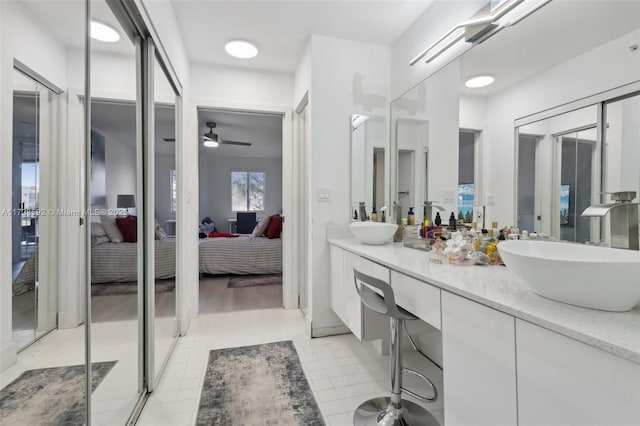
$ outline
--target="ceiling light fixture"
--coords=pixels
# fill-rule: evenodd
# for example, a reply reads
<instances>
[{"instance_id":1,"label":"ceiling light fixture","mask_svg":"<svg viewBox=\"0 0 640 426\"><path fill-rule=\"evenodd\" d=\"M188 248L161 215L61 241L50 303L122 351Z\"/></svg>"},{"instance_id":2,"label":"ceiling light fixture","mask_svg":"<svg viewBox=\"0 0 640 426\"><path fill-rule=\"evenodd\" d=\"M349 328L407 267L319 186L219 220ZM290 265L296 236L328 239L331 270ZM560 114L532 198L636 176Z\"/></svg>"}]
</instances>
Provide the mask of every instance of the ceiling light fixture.
<instances>
[{"instance_id":1,"label":"ceiling light fixture","mask_svg":"<svg viewBox=\"0 0 640 426\"><path fill-rule=\"evenodd\" d=\"M457 24L435 42L410 61L409 65L412 66L425 57L428 64L463 39L467 42L473 44L482 42L508 26L514 25L541 8L552 0L543 0L531 7L525 8L526 7L517 8L525 0L508 0L502 2L491 10L491 2L471 19ZM513 14L520 13L517 17L507 23L499 24L500 19L514 10Z\"/></svg>"},{"instance_id":2,"label":"ceiling light fixture","mask_svg":"<svg viewBox=\"0 0 640 426\"><path fill-rule=\"evenodd\" d=\"M469 87L470 88L478 88L485 87L491 84L495 81L495 77L488 75L480 75L482 76L477 76L470 79L465 82L465 86Z\"/></svg>"},{"instance_id":3,"label":"ceiling light fixture","mask_svg":"<svg viewBox=\"0 0 640 426\"><path fill-rule=\"evenodd\" d=\"M216 148L219 146L219 142L213 140L205 139L203 144L204 144L205 147L212 148Z\"/></svg>"},{"instance_id":4,"label":"ceiling light fixture","mask_svg":"<svg viewBox=\"0 0 640 426\"><path fill-rule=\"evenodd\" d=\"M100 41L107 42L111 43L116 42L120 39L119 33L112 27L106 24L92 20L90 28L90 34L92 38Z\"/></svg>"},{"instance_id":5,"label":"ceiling light fixture","mask_svg":"<svg viewBox=\"0 0 640 426\"><path fill-rule=\"evenodd\" d=\"M241 40L233 40L228 42L225 46L225 51L230 55L234 57L243 59L247 59L255 57L258 53L257 47L253 44L247 41Z\"/></svg>"}]
</instances>

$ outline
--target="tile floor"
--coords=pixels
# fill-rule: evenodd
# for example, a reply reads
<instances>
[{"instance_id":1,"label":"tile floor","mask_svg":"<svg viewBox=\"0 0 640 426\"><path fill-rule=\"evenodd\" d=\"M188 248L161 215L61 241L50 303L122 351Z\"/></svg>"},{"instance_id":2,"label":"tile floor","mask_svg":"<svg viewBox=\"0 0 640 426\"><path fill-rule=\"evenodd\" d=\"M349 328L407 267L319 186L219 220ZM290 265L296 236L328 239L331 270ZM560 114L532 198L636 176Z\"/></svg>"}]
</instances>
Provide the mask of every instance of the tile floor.
<instances>
[{"instance_id":1,"label":"tile floor","mask_svg":"<svg viewBox=\"0 0 640 426\"><path fill-rule=\"evenodd\" d=\"M388 357L379 356L371 345L359 342L352 334L313 339L306 338L304 320L300 311L274 309L202 315L192 322L188 335L180 339L155 392L151 394L136 424L143 426L176 425L192 425L195 421L209 350L230 347L244 346L283 340L292 340L299 354L304 371L327 424L331 426L352 425L352 417L355 407L368 398L387 395L389 387ZM434 366L426 363L414 352L405 354L407 364L424 372L442 389L442 373ZM443 425L443 403L440 398L436 403L424 404ZM430 394L425 386L413 388L425 394Z\"/></svg>"}]
</instances>

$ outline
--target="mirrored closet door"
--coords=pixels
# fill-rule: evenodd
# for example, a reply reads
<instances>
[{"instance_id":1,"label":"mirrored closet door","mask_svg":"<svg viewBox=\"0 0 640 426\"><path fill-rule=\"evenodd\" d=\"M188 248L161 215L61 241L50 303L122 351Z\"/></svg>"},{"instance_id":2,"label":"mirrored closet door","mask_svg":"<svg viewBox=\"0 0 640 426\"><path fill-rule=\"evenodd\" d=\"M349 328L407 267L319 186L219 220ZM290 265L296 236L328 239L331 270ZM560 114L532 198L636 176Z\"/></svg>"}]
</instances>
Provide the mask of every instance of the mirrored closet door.
<instances>
[{"instance_id":1,"label":"mirrored closet door","mask_svg":"<svg viewBox=\"0 0 640 426\"><path fill-rule=\"evenodd\" d=\"M91 424L109 425L127 424L146 391L144 383L142 357L144 350L142 255L144 244L142 233L144 218L137 214L141 198L142 126L140 90L137 83L142 72L140 62L140 37L130 29L126 16L117 18L107 1L91 1L91 25L96 33L91 40L90 109L90 139L86 147L91 151L89 166L89 204L92 214L90 218L90 281L89 285L91 321L90 358L92 366L92 380L99 384L91 393Z\"/></svg>"},{"instance_id":2,"label":"mirrored closet door","mask_svg":"<svg viewBox=\"0 0 640 426\"><path fill-rule=\"evenodd\" d=\"M12 316L13 339L19 351L23 349L45 334L57 327L57 252L56 248L57 222L54 214L46 214L57 207L56 179L57 167L58 119L59 93L46 87L18 69L13 70L13 118L12 203L14 210L12 217Z\"/></svg>"},{"instance_id":3,"label":"mirrored closet door","mask_svg":"<svg viewBox=\"0 0 640 426\"><path fill-rule=\"evenodd\" d=\"M178 175L176 165L177 144L176 131L176 93L160 58L155 54L152 67L153 77L153 118L149 124L153 128L152 137L148 140L153 157L153 165L149 170L154 172L147 176L151 184L146 189L153 188L149 212L147 218L153 225L153 233L149 233L150 238L147 242L153 248L154 272L153 291L149 291L148 298L149 305L153 306L153 330L152 349L150 362L153 367L149 372L150 380L157 381L170 354L178 334L177 319L177 249L177 219L178 215L177 190Z\"/></svg>"}]
</instances>

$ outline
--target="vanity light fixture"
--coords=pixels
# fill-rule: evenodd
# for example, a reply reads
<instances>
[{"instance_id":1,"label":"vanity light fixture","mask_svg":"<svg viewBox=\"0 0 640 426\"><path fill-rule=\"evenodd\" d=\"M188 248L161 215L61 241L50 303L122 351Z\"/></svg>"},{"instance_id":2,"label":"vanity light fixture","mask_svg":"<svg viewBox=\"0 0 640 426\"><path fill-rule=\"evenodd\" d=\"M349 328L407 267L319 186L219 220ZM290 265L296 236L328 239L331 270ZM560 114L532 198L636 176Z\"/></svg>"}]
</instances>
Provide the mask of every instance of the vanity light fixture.
<instances>
[{"instance_id":1,"label":"vanity light fixture","mask_svg":"<svg viewBox=\"0 0 640 426\"><path fill-rule=\"evenodd\" d=\"M471 88L478 88L485 87L491 84L495 81L495 77L488 75L480 75L482 76L478 76L471 78L465 82L465 86Z\"/></svg>"},{"instance_id":2,"label":"vanity light fixture","mask_svg":"<svg viewBox=\"0 0 640 426\"><path fill-rule=\"evenodd\" d=\"M523 0L507 0L495 7L491 8L492 3L487 4L480 12L470 19L457 24L441 37L410 61L409 65L412 66L424 58L426 63L429 63L462 40L472 44L480 43L494 35L506 27L514 25L550 2L552 0L540 0L537 4L522 11L516 18L511 20L507 23L499 24L500 19L512 11L516 14L521 8L517 7L525 1Z\"/></svg>"},{"instance_id":3,"label":"vanity light fixture","mask_svg":"<svg viewBox=\"0 0 640 426\"><path fill-rule=\"evenodd\" d=\"M225 46L225 51L230 55L237 58L243 59L247 59L255 57L258 53L257 47L253 44L247 41L243 40L233 40L228 42Z\"/></svg>"},{"instance_id":4,"label":"vanity light fixture","mask_svg":"<svg viewBox=\"0 0 640 426\"><path fill-rule=\"evenodd\" d=\"M91 38L101 41L111 43L116 42L120 39L120 35L114 28L109 25L96 21L92 20L90 26L90 34Z\"/></svg>"}]
</instances>

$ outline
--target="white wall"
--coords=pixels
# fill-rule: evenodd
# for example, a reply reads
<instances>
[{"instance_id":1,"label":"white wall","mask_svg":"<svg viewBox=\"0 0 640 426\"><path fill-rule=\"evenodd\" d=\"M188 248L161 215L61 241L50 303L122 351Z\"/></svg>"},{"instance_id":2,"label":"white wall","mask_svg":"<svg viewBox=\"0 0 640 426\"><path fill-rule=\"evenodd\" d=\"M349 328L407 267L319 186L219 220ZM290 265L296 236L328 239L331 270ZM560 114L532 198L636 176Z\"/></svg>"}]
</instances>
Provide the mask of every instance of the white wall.
<instances>
[{"instance_id":1,"label":"white wall","mask_svg":"<svg viewBox=\"0 0 640 426\"><path fill-rule=\"evenodd\" d=\"M94 129L105 136L105 163L107 208L117 208L117 194L136 194L136 154L135 149L131 145L118 140L111 136L108 131L101 129Z\"/></svg>"},{"instance_id":2,"label":"white wall","mask_svg":"<svg viewBox=\"0 0 640 426\"><path fill-rule=\"evenodd\" d=\"M191 78L194 89L194 99L199 106L216 106L204 102L215 102L215 104L225 104L238 105L239 109L243 105L290 105L293 93L293 75L289 73L255 70L219 65L213 65L198 63L193 63L191 71Z\"/></svg>"},{"instance_id":3,"label":"white wall","mask_svg":"<svg viewBox=\"0 0 640 426\"><path fill-rule=\"evenodd\" d=\"M154 185L155 193L155 217L168 234L172 234L172 230L168 226L166 221L175 219L176 213L171 211L171 170L176 168L175 155L171 154L167 154L155 153L155 181Z\"/></svg>"},{"instance_id":4,"label":"white wall","mask_svg":"<svg viewBox=\"0 0 640 426\"><path fill-rule=\"evenodd\" d=\"M386 46L313 35L311 41L311 124L311 224L312 228L310 261L311 285L310 291L312 331L315 335L342 324L329 307L329 249L326 240L326 226L330 224L347 224L350 219L350 211L344 207L349 205L349 187L344 182L349 182L350 132L349 119L354 112L383 116L388 124L389 110L390 51ZM330 202L319 202L314 195L320 187L330 190ZM296 90L302 90L304 77L309 73L302 71Z\"/></svg>"},{"instance_id":5,"label":"white wall","mask_svg":"<svg viewBox=\"0 0 640 426\"><path fill-rule=\"evenodd\" d=\"M241 157L223 157L201 152L199 160L200 178L200 219L209 216L213 219L219 232L229 232L228 218L235 218L236 213L232 211L231 200L231 171L265 172L265 212L256 214L258 218L275 214L280 214L282 209L282 159L265 159Z\"/></svg>"},{"instance_id":6,"label":"white wall","mask_svg":"<svg viewBox=\"0 0 640 426\"><path fill-rule=\"evenodd\" d=\"M9 211L12 207L12 131L13 103L12 91L13 83L13 60L16 58L61 88L66 87L65 49L17 2L0 2L0 124L0 207ZM0 288L0 369L1 371L16 361L16 348L12 341L12 331L11 250L11 238L0 238L0 280L3 284ZM11 215L0 215L0 235L11 236Z\"/></svg>"}]
</instances>

